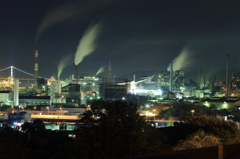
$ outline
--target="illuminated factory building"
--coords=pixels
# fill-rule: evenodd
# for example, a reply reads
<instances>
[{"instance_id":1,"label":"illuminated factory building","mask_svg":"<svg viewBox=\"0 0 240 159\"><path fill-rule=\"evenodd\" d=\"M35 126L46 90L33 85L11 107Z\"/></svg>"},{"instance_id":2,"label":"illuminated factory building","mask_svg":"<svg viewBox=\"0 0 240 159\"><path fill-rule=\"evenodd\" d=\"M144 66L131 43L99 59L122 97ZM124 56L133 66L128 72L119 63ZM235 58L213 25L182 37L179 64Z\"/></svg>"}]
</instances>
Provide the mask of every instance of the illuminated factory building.
<instances>
[{"instance_id":1,"label":"illuminated factory building","mask_svg":"<svg viewBox=\"0 0 240 159\"><path fill-rule=\"evenodd\" d=\"M62 120L66 118L67 120L67 115L72 115L71 119L76 120L78 115L86 110L88 110L93 100L101 99L105 101L110 101L123 100L130 101L135 100L141 109L142 106L149 107L151 103L169 103L175 100L183 99L187 101L197 100L199 104L207 106L214 104L221 108L231 108L238 101L240 84L240 73L236 74L233 73L228 87L225 81L217 82L216 77L212 75L209 79L204 75L201 68L199 72L199 78L197 82L190 80L189 84L185 80L185 74L183 70L173 70L173 62L171 62L171 71L160 71L159 73L148 76L141 76L137 80L135 74L133 75L133 79L129 80L126 78L119 78L112 75L111 63L109 63L109 69L108 78L96 75L78 74L76 65L75 75L71 74L69 79L61 80L58 78L50 77L49 79L38 77L38 47L36 44L34 63L34 82L24 87L20 87L21 81L18 79L13 77L12 72L10 77L0 81L0 105L8 105L9 107L8 111L13 113L19 110L36 113L35 107L39 107L40 114L36 114L32 116L41 119L48 118L51 112L51 116L58 117L61 115ZM227 88L230 93L227 99ZM14 69L12 65L10 69ZM26 110L29 108L34 110ZM238 97L236 98L231 98L229 97ZM7 118L4 115L2 117Z\"/></svg>"}]
</instances>

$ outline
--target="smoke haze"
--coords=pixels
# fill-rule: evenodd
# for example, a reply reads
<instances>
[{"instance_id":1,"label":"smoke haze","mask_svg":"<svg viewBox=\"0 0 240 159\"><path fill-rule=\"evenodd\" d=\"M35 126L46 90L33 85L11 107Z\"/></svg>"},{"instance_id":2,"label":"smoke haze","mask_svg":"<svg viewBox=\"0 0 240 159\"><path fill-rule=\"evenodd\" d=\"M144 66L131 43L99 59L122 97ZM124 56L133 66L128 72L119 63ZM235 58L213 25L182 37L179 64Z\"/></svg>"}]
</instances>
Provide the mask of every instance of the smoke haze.
<instances>
[{"instance_id":1,"label":"smoke haze","mask_svg":"<svg viewBox=\"0 0 240 159\"><path fill-rule=\"evenodd\" d=\"M191 52L189 47L184 47L183 49L177 57L172 61L173 63L173 71L181 70L186 68L190 67L191 63L192 65L193 60L191 58L192 52ZM170 70L170 66L171 68L170 63L167 69L169 72Z\"/></svg>"},{"instance_id":2,"label":"smoke haze","mask_svg":"<svg viewBox=\"0 0 240 159\"><path fill-rule=\"evenodd\" d=\"M76 20L90 19L92 15L97 15L93 13L112 7L116 5L122 4L125 1L121 0L114 0L116 1L109 0L105 0L103 1L95 0L79 1L75 0L77 1L70 1L66 3L63 4L54 10L50 12L44 17L37 30L36 37L36 41L37 41L41 34L47 30L48 29L62 22L73 19Z\"/></svg>"},{"instance_id":3,"label":"smoke haze","mask_svg":"<svg viewBox=\"0 0 240 159\"><path fill-rule=\"evenodd\" d=\"M74 6L75 3L68 3L66 4L65 4L56 9L51 12L46 16L45 17L40 24L37 30L36 37L36 41L37 41L40 35L48 29L53 26L59 23L70 19L78 15L80 8L78 11Z\"/></svg>"},{"instance_id":4,"label":"smoke haze","mask_svg":"<svg viewBox=\"0 0 240 159\"><path fill-rule=\"evenodd\" d=\"M98 24L92 25L86 30L78 45L77 50L75 54L75 65L78 65L84 58L86 56L90 55L96 48L95 41L99 34L100 33L101 25L99 22Z\"/></svg>"},{"instance_id":5,"label":"smoke haze","mask_svg":"<svg viewBox=\"0 0 240 159\"><path fill-rule=\"evenodd\" d=\"M64 68L65 68L72 63L71 62L71 61L73 57L71 54L69 54L65 56L60 59L58 67L58 78L59 78Z\"/></svg>"},{"instance_id":6,"label":"smoke haze","mask_svg":"<svg viewBox=\"0 0 240 159\"><path fill-rule=\"evenodd\" d=\"M105 67L103 66L97 71L96 76L101 73L105 71Z\"/></svg>"}]
</instances>

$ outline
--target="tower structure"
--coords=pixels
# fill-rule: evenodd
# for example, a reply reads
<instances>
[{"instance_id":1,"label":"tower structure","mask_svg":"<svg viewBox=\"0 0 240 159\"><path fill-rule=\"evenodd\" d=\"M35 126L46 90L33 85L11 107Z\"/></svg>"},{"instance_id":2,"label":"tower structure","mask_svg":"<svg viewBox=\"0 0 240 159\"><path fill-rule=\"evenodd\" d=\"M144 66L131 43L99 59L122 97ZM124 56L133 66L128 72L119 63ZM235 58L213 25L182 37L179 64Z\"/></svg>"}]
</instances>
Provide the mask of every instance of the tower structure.
<instances>
[{"instance_id":1,"label":"tower structure","mask_svg":"<svg viewBox=\"0 0 240 159\"><path fill-rule=\"evenodd\" d=\"M14 79L14 106L18 106L19 104L19 79Z\"/></svg>"},{"instance_id":2,"label":"tower structure","mask_svg":"<svg viewBox=\"0 0 240 159\"><path fill-rule=\"evenodd\" d=\"M38 74L38 44L35 44L35 49L34 64L34 89L37 90L38 88L38 80L37 82Z\"/></svg>"},{"instance_id":3,"label":"tower structure","mask_svg":"<svg viewBox=\"0 0 240 159\"><path fill-rule=\"evenodd\" d=\"M173 62L171 62L170 65L170 86L169 91L172 92L173 90L173 75L174 77L173 72Z\"/></svg>"},{"instance_id":4,"label":"tower structure","mask_svg":"<svg viewBox=\"0 0 240 159\"><path fill-rule=\"evenodd\" d=\"M203 88L203 84L202 73L202 68L200 68L199 71L199 82L198 80L199 84L199 88L202 89Z\"/></svg>"},{"instance_id":5,"label":"tower structure","mask_svg":"<svg viewBox=\"0 0 240 159\"><path fill-rule=\"evenodd\" d=\"M227 54L226 67L226 97L229 97L229 54Z\"/></svg>"},{"instance_id":6,"label":"tower structure","mask_svg":"<svg viewBox=\"0 0 240 159\"><path fill-rule=\"evenodd\" d=\"M108 78L111 78L112 77L111 72L111 61L109 62L108 73Z\"/></svg>"}]
</instances>

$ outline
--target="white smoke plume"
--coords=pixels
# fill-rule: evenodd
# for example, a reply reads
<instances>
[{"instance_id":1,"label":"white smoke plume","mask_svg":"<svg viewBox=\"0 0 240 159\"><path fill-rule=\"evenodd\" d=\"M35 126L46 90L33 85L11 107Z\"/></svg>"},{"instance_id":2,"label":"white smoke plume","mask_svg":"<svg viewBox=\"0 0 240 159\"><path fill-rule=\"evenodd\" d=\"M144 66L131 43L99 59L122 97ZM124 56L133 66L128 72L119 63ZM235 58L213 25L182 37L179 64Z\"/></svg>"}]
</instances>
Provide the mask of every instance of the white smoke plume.
<instances>
[{"instance_id":1,"label":"white smoke plume","mask_svg":"<svg viewBox=\"0 0 240 159\"><path fill-rule=\"evenodd\" d=\"M86 56L90 55L95 49L96 48L95 41L99 34L101 29L101 23L97 23L99 24L92 25L88 28L81 39L77 48L77 50L75 54L75 65L78 65L84 58Z\"/></svg>"},{"instance_id":2,"label":"white smoke plume","mask_svg":"<svg viewBox=\"0 0 240 159\"><path fill-rule=\"evenodd\" d=\"M65 56L60 59L58 67L58 78L59 78L64 68L65 68L72 63L71 62L71 61L73 57L71 54L69 54Z\"/></svg>"},{"instance_id":3,"label":"white smoke plume","mask_svg":"<svg viewBox=\"0 0 240 159\"><path fill-rule=\"evenodd\" d=\"M74 7L74 4L77 5L74 3L66 3L61 6L57 8L48 14L44 18L40 24L37 30L36 37L36 42L37 40L41 34L51 27L55 25L60 23L61 22L68 20L75 17L76 16L80 13L79 10Z\"/></svg>"},{"instance_id":4,"label":"white smoke plume","mask_svg":"<svg viewBox=\"0 0 240 159\"><path fill-rule=\"evenodd\" d=\"M177 57L172 61L173 63L173 71L181 70L184 69L188 67L192 64L193 60L192 61L191 56L192 52L191 52L189 47L184 47L183 49ZM171 68L169 67L171 67L169 63L169 65L167 69L169 72Z\"/></svg>"},{"instance_id":5,"label":"white smoke plume","mask_svg":"<svg viewBox=\"0 0 240 159\"><path fill-rule=\"evenodd\" d=\"M51 11L44 17L42 21L38 27L36 34L36 41L37 41L41 34L47 30L52 27L68 20L86 20L86 18L90 19L92 15L96 15L93 13L109 8L123 3L123 0L113 0L115 1L109 0L101 0L103 1L95 0L80 1L78 0L70 0L55 9Z\"/></svg>"},{"instance_id":6,"label":"white smoke plume","mask_svg":"<svg viewBox=\"0 0 240 159\"><path fill-rule=\"evenodd\" d=\"M101 73L105 71L105 66L104 66L100 67L100 68L97 72L95 76L96 76Z\"/></svg>"}]
</instances>

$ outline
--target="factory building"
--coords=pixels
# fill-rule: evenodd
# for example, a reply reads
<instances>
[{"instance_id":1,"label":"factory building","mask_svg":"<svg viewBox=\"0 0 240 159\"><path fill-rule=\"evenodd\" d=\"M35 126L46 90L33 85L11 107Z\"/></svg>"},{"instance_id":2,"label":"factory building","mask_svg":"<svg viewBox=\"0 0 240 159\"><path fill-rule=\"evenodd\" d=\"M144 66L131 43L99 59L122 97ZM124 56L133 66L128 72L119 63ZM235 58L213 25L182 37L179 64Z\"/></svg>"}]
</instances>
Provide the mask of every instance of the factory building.
<instances>
[{"instance_id":1,"label":"factory building","mask_svg":"<svg viewBox=\"0 0 240 159\"><path fill-rule=\"evenodd\" d=\"M157 81L158 79L158 83L162 88L162 86L166 86L169 87L170 73L171 72L165 71L160 71L162 72L158 73L157 78L158 76Z\"/></svg>"},{"instance_id":2,"label":"factory building","mask_svg":"<svg viewBox=\"0 0 240 159\"><path fill-rule=\"evenodd\" d=\"M100 97L104 100L109 101L120 100L124 100L130 88L130 84L126 83L104 83L100 85L100 91L99 89Z\"/></svg>"},{"instance_id":3,"label":"factory building","mask_svg":"<svg viewBox=\"0 0 240 159\"><path fill-rule=\"evenodd\" d=\"M18 111L14 113L9 113L8 116L8 123L18 123L31 122L31 114L27 112L22 112Z\"/></svg>"},{"instance_id":4,"label":"factory building","mask_svg":"<svg viewBox=\"0 0 240 159\"><path fill-rule=\"evenodd\" d=\"M68 85L63 87L61 93L62 91L62 95L65 100L65 103L71 103L75 106L78 107L81 102L80 86L80 84L70 84Z\"/></svg>"},{"instance_id":5,"label":"factory building","mask_svg":"<svg viewBox=\"0 0 240 159\"><path fill-rule=\"evenodd\" d=\"M50 96L19 96L19 105L23 106L34 105L50 105L51 103L51 101Z\"/></svg>"},{"instance_id":6,"label":"factory building","mask_svg":"<svg viewBox=\"0 0 240 159\"><path fill-rule=\"evenodd\" d=\"M10 105L11 103L10 97L12 93L10 92L12 91L0 91L0 105Z\"/></svg>"},{"instance_id":7,"label":"factory building","mask_svg":"<svg viewBox=\"0 0 240 159\"><path fill-rule=\"evenodd\" d=\"M179 70L175 71L175 73L173 79L173 89L176 91L181 91L182 92L185 86L184 77L184 71L180 70Z\"/></svg>"},{"instance_id":8,"label":"factory building","mask_svg":"<svg viewBox=\"0 0 240 159\"><path fill-rule=\"evenodd\" d=\"M61 81L59 80L55 80L57 81L52 81L51 84L51 92L50 90L51 102L54 103L61 103L62 96L61 93Z\"/></svg>"},{"instance_id":9,"label":"factory building","mask_svg":"<svg viewBox=\"0 0 240 159\"><path fill-rule=\"evenodd\" d=\"M213 98L208 98L201 101L200 100L200 105L204 105L208 107L212 106L210 105L215 105L217 109L228 109L233 108L235 107L235 103L239 101L239 99L235 97L219 97L221 98L215 97L211 97Z\"/></svg>"}]
</instances>

